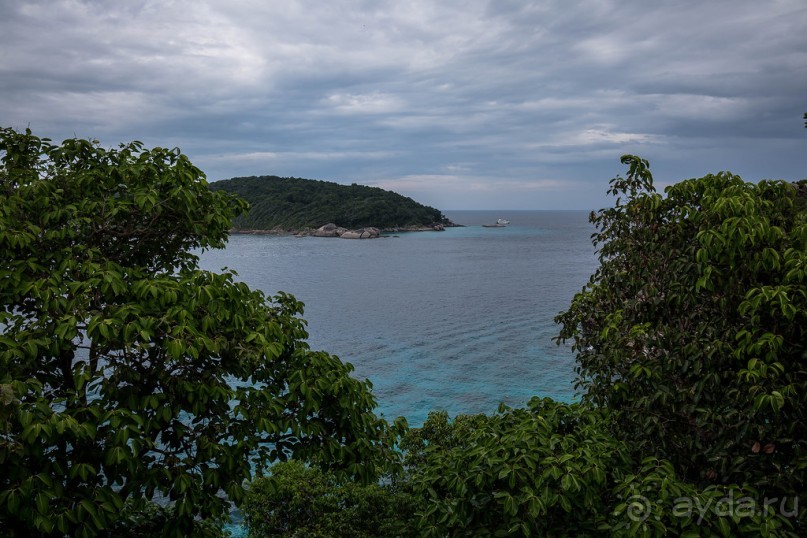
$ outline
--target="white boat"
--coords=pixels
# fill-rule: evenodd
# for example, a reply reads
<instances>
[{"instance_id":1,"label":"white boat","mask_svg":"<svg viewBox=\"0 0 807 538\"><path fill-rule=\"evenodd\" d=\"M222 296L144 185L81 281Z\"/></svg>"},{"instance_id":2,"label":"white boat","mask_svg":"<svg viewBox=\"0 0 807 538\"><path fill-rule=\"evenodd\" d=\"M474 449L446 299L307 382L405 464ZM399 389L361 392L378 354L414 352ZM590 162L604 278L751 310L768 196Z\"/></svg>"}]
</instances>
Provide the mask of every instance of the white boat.
<instances>
[{"instance_id":1,"label":"white boat","mask_svg":"<svg viewBox=\"0 0 807 538\"><path fill-rule=\"evenodd\" d=\"M499 218L495 224L483 224L483 227L491 228L498 227L504 227L510 223L510 221L508 220Z\"/></svg>"}]
</instances>

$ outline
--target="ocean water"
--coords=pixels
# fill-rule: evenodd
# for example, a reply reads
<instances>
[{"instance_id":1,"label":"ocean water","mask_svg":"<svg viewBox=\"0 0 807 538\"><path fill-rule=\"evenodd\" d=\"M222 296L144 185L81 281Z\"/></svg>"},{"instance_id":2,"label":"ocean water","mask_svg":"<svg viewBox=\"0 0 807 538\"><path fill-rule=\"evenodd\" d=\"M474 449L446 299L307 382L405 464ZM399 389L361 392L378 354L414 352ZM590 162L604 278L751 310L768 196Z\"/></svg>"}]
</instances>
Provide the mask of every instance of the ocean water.
<instances>
[{"instance_id":1,"label":"ocean water","mask_svg":"<svg viewBox=\"0 0 807 538\"><path fill-rule=\"evenodd\" d=\"M201 254L202 268L217 271L224 267L236 270L240 280L271 295L284 290L304 302L311 348L325 350L354 365L356 377L371 379L379 405L378 412L390 419L405 415L411 425L421 425L431 410L447 410L451 416L462 413L494 413L500 402L520 406L534 396L547 396L564 401L574 401L574 358L568 346L557 346L552 339L559 331L552 318L567 307L597 265L586 211L448 211L446 216L465 227L438 232L409 232L374 240L345 240L329 238L233 235L226 249ZM483 228L482 224L495 222L500 217L512 221L506 228Z\"/></svg>"}]
</instances>

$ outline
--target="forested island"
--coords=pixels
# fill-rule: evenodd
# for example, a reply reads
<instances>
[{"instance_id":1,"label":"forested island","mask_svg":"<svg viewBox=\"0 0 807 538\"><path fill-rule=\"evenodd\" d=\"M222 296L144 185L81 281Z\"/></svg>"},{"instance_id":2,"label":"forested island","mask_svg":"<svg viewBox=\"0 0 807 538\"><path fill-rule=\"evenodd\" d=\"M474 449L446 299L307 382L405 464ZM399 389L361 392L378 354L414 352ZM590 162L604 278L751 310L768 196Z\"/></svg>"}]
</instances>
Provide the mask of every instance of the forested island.
<instances>
[{"instance_id":1,"label":"forested island","mask_svg":"<svg viewBox=\"0 0 807 538\"><path fill-rule=\"evenodd\" d=\"M333 182L290 177L286 178L275 176L253 176L234 178L210 183L211 190L222 191L238 195L250 204L250 210L234 219L233 225L234 231L274 230L279 231L298 231L318 228L328 223L351 229L370 227L385 229L412 229L424 227L432 228L436 225L454 226L439 210L419 203L400 194L379 188L355 184L344 185Z\"/></svg>"}]
</instances>

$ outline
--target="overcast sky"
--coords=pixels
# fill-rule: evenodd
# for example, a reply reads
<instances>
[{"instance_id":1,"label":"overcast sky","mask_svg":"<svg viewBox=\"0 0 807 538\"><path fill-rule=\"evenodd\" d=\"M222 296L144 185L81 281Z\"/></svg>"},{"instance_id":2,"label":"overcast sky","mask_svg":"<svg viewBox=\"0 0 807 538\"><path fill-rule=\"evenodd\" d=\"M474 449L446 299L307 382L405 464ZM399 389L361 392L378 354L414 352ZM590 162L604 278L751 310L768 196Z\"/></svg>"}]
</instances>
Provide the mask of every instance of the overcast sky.
<instances>
[{"instance_id":1,"label":"overcast sky","mask_svg":"<svg viewBox=\"0 0 807 538\"><path fill-rule=\"evenodd\" d=\"M0 126L24 129L58 140L74 136L96 138L106 147L137 139L149 146L179 146L211 181L237 176L280 175L372 185L394 190L440 209L592 209L611 203L605 196L608 179L624 171L619 156L630 152L649 159L658 186L727 169L750 181L769 178L794 180L807 177L807 134L802 117L807 110L807 0L729 0L657 2L642 0L503 0L363 1L227 0L121 1L89 0L0 0Z\"/></svg>"}]
</instances>

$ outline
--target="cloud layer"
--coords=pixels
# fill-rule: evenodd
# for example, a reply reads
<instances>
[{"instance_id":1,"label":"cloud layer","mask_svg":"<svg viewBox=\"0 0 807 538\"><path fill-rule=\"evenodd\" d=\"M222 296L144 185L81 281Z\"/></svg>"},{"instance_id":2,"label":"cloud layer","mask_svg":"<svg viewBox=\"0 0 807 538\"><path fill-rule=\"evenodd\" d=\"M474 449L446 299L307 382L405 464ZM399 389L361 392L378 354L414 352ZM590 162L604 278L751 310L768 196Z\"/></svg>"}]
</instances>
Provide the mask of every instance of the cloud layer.
<instances>
[{"instance_id":1,"label":"cloud layer","mask_svg":"<svg viewBox=\"0 0 807 538\"><path fill-rule=\"evenodd\" d=\"M484 208L507 209L592 208L604 205L607 180L622 171L618 156L633 152L649 159L659 184L728 169L748 179L807 177L807 133L801 118L807 107L807 7L802 0L650 3L637 0L445 1L376 2L355 0L312 1L202 0L107 2L100 0L36 0L0 4L0 125L22 128L56 139L76 136L96 138L108 146L138 138L148 145L179 146L213 180L242 175L275 174L369 184L393 189L441 209Z\"/></svg>"}]
</instances>

